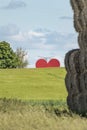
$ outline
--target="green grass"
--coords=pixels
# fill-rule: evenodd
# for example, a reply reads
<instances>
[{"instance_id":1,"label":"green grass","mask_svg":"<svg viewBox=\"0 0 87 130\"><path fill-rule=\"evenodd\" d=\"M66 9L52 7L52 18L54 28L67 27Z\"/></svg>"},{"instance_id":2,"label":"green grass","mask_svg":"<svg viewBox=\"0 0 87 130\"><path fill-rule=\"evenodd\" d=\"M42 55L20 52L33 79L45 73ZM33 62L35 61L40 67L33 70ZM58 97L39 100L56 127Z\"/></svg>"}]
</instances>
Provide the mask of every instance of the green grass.
<instances>
[{"instance_id":1,"label":"green grass","mask_svg":"<svg viewBox=\"0 0 87 130\"><path fill-rule=\"evenodd\" d=\"M49 68L44 69L1 69L0 72L0 123L0 130L87 130L87 118L80 115L76 115L76 114L69 111L66 104L66 100L67 94L64 81L65 76L66 72L64 68ZM17 100L20 99L22 100Z\"/></svg>"},{"instance_id":2,"label":"green grass","mask_svg":"<svg viewBox=\"0 0 87 130\"><path fill-rule=\"evenodd\" d=\"M65 100L67 95L67 94L64 81L65 76L66 72L64 68L47 68L45 69L1 69L0 72L0 97L13 98L25 100Z\"/></svg>"},{"instance_id":3,"label":"green grass","mask_svg":"<svg viewBox=\"0 0 87 130\"><path fill-rule=\"evenodd\" d=\"M63 107L62 111L60 106L60 109L58 104L58 108L55 108L55 103L53 106L49 101L48 105L44 105L43 103L38 105L37 103L35 104L31 104L26 102L22 102L17 100L8 99L8 100L4 98L5 99L0 99L0 130L87 130L87 119L78 115L72 113L68 111L64 105L61 107Z\"/></svg>"}]
</instances>

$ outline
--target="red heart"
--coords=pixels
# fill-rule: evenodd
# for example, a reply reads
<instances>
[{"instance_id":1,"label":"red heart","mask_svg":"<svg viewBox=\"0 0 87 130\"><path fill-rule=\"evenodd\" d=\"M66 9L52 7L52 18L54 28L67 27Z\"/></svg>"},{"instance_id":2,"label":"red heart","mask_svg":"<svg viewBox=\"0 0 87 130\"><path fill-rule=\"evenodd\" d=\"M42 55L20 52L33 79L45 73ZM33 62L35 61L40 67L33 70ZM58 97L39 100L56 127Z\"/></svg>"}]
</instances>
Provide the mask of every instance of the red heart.
<instances>
[{"instance_id":1,"label":"red heart","mask_svg":"<svg viewBox=\"0 0 87 130\"><path fill-rule=\"evenodd\" d=\"M36 68L42 68L47 67L47 61L43 59L39 59L36 63Z\"/></svg>"},{"instance_id":2,"label":"red heart","mask_svg":"<svg viewBox=\"0 0 87 130\"><path fill-rule=\"evenodd\" d=\"M48 67L60 67L60 63L59 60L55 59L51 59L48 63Z\"/></svg>"},{"instance_id":3,"label":"red heart","mask_svg":"<svg viewBox=\"0 0 87 130\"><path fill-rule=\"evenodd\" d=\"M59 60L55 59L51 59L47 64L47 61L44 59L39 59L36 63L36 68L40 68L53 67L60 67L60 63Z\"/></svg>"}]
</instances>

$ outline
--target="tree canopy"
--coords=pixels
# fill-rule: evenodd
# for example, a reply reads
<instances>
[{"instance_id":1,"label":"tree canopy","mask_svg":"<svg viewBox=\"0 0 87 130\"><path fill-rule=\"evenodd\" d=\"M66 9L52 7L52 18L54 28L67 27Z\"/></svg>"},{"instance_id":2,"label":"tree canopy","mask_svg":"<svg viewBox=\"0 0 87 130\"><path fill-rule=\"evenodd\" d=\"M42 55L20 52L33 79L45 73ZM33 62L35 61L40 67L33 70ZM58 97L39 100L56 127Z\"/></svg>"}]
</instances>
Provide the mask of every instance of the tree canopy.
<instances>
[{"instance_id":1,"label":"tree canopy","mask_svg":"<svg viewBox=\"0 0 87 130\"><path fill-rule=\"evenodd\" d=\"M18 58L16 54L12 49L10 46L11 45L7 42L3 41L1 42L0 43L0 68L17 68L18 64Z\"/></svg>"}]
</instances>

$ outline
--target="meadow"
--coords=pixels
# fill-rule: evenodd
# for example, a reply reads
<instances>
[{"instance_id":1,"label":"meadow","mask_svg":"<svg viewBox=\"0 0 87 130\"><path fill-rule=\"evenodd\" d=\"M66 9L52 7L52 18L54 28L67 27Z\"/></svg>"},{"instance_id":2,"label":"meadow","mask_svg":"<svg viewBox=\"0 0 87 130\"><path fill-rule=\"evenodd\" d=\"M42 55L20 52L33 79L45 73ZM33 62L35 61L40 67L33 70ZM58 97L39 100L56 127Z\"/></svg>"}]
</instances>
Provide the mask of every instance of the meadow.
<instances>
[{"instance_id":1,"label":"meadow","mask_svg":"<svg viewBox=\"0 0 87 130\"><path fill-rule=\"evenodd\" d=\"M0 72L0 130L87 130L87 121L86 117L82 117L81 115L78 115L69 111L66 102L67 93L66 90L64 80L66 72L64 68L47 68L45 69L1 69Z\"/></svg>"},{"instance_id":2,"label":"meadow","mask_svg":"<svg viewBox=\"0 0 87 130\"><path fill-rule=\"evenodd\" d=\"M15 98L25 100L65 100L67 95L67 94L64 81L65 74L66 72L64 68L58 69L60 68L49 68L43 69L43 68L41 69L1 69L0 72L0 97L13 98L13 99Z\"/></svg>"}]
</instances>

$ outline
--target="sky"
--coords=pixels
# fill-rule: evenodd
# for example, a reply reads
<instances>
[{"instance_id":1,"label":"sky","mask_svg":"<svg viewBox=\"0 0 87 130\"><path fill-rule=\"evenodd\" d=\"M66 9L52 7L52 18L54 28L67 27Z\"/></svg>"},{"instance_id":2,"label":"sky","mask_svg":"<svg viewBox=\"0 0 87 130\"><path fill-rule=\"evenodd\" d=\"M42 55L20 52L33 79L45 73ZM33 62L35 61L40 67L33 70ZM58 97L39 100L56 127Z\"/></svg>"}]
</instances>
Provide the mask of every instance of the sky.
<instances>
[{"instance_id":1,"label":"sky","mask_svg":"<svg viewBox=\"0 0 87 130\"><path fill-rule=\"evenodd\" d=\"M77 35L78 35L75 31L73 24L73 13L72 9L70 5L70 1L68 0L0 0L0 41L5 41L9 42L14 51L18 48L20 48L20 47L27 52L27 54L26 58L28 59L29 63L29 68L34 67L36 62L39 58L49 57L48 61L52 58L57 58L60 62L61 66L64 66L64 58L66 53L70 50L78 48L77 39Z\"/></svg>"}]
</instances>

